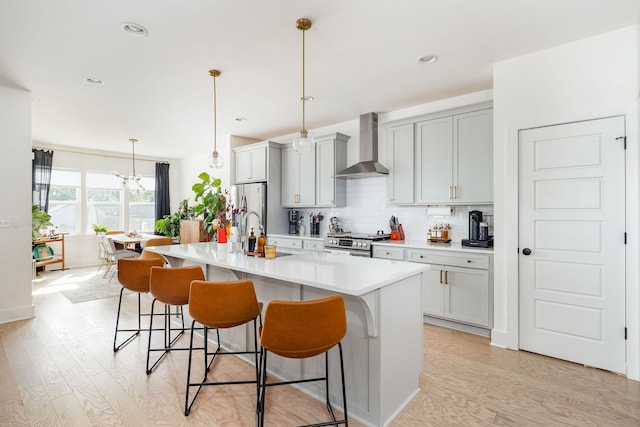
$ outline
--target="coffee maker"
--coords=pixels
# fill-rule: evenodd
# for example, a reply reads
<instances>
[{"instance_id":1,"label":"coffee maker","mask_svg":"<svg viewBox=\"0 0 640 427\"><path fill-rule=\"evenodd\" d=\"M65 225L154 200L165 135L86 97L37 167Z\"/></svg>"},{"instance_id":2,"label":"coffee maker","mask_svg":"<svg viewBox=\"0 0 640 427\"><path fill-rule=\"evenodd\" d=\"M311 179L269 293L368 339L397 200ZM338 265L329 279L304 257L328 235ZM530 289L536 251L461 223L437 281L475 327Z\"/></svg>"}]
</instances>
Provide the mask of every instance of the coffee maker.
<instances>
[{"instance_id":1,"label":"coffee maker","mask_svg":"<svg viewBox=\"0 0 640 427\"><path fill-rule=\"evenodd\" d=\"M298 234L299 232L299 212L296 210L289 210L288 212L289 226L288 233L291 234Z\"/></svg>"},{"instance_id":2,"label":"coffee maker","mask_svg":"<svg viewBox=\"0 0 640 427\"><path fill-rule=\"evenodd\" d=\"M489 230L488 223L483 220L483 215L481 211L474 210L469 212L469 239L462 239L462 247L479 247L484 248L493 247L493 237L489 235Z\"/></svg>"}]
</instances>

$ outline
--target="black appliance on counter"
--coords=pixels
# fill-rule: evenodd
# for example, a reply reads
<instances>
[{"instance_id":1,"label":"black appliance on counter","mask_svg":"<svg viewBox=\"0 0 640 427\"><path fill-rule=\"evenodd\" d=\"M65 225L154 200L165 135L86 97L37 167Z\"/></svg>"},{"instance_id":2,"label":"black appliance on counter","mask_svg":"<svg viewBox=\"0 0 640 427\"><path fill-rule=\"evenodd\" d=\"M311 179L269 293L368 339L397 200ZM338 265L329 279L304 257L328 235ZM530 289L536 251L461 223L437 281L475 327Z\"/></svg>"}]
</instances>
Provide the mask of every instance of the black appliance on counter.
<instances>
[{"instance_id":1,"label":"black appliance on counter","mask_svg":"<svg viewBox=\"0 0 640 427\"><path fill-rule=\"evenodd\" d=\"M469 212L469 239L462 239L462 247L473 247L486 248L493 247L493 237L489 235L489 227L487 222L483 220L483 215L481 211L474 210Z\"/></svg>"},{"instance_id":2,"label":"black appliance on counter","mask_svg":"<svg viewBox=\"0 0 640 427\"><path fill-rule=\"evenodd\" d=\"M378 241L389 240L391 235L380 232L373 234L359 234L348 232L337 232L335 233L329 233L323 242L325 251L346 251L350 256L372 257L372 243Z\"/></svg>"},{"instance_id":3,"label":"black appliance on counter","mask_svg":"<svg viewBox=\"0 0 640 427\"><path fill-rule=\"evenodd\" d=\"M299 212L296 210L289 210L288 213L289 224L288 231L289 234L298 234L299 232Z\"/></svg>"}]
</instances>

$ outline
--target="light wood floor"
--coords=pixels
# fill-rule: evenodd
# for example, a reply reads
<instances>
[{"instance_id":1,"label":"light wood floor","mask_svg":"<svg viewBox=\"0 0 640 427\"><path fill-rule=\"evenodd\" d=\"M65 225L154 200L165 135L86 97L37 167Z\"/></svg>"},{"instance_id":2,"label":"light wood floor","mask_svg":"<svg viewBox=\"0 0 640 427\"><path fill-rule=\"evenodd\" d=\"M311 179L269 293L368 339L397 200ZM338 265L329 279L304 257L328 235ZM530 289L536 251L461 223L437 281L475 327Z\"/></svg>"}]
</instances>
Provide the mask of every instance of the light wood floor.
<instances>
[{"instance_id":1,"label":"light wood floor","mask_svg":"<svg viewBox=\"0 0 640 427\"><path fill-rule=\"evenodd\" d=\"M72 304L58 292L34 295L37 318L0 325L0 426L90 426L182 426L254 426L254 386L210 387L202 391L189 417L183 416L186 352L172 352L150 376L145 375L146 342L144 334L115 355L111 349L117 297L76 304ZM420 378L421 391L393 422L391 426L526 426L530 425L617 426L640 426L640 384L614 374L524 352L517 352L490 347L488 339L433 326L424 325L424 370ZM326 414L322 404L294 390L280 387L269 391L267 425L285 426L324 420ZM243 375L248 365L232 356L219 365L225 375ZM352 426L362 425L353 420Z\"/></svg>"}]
</instances>

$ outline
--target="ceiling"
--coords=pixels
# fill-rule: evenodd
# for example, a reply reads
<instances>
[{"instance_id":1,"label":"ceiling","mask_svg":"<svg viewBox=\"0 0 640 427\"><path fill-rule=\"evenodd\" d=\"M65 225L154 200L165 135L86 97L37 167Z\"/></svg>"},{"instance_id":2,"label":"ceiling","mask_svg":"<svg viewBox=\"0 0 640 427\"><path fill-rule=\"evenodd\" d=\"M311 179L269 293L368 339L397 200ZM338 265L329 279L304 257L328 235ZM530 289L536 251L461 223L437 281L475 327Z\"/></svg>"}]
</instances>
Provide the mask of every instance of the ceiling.
<instances>
[{"instance_id":1,"label":"ceiling","mask_svg":"<svg viewBox=\"0 0 640 427\"><path fill-rule=\"evenodd\" d=\"M217 80L217 132L219 144L229 134L260 139L292 134L301 128L302 32L295 28L297 18L308 17L314 24L306 33L306 92L315 98L306 104L308 130L354 119L370 110L381 113L492 87L492 63L630 25L640 23L640 0L333 0L315 1L293 0L132 0L1 0L0 5L0 83L33 92L33 145L69 146L117 152L130 152L129 137L137 138L136 153L157 158L182 158L211 152L213 143L213 80L207 70L214 68L223 72ZM125 21L145 26L148 37L132 37L120 29ZM435 53L439 60L431 65L418 63L418 57ZM105 85L87 83L86 78L101 79Z\"/></svg>"}]
</instances>

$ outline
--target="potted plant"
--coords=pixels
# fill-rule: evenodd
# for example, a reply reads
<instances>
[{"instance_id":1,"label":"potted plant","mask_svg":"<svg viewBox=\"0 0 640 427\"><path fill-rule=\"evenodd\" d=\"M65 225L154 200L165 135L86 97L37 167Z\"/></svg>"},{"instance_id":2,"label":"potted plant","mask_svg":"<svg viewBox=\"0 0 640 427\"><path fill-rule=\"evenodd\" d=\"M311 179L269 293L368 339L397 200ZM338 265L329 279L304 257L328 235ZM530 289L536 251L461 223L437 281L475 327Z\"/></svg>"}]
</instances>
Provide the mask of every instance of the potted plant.
<instances>
[{"instance_id":1,"label":"potted plant","mask_svg":"<svg viewBox=\"0 0 640 427\"><path fill-rule=\"evenodd\" d=\"M194 218L194 208L190 208L188 205L188 200L186 199L180 203L178 211L170 215L166 215L156 221L155 226L156 231L164 235L165 236L174 238L180 236L180 224L181 220L189 220Z\"/></svg>"},{"instance_id":2,"label":"potted plant","mask_svg":"<svg viewBox=\"0 0 640 427\"><path fill-rule=\"evenodd\" d=\"M96 235L105 234L108 230L107 226L103 224L92 224L92 227Z\"/></svg>"},{"instance_id":3,"label":"potted plant","mask_svg":"<svg viewBox=\"0 0 640 427\"><path fill-rule=\"evenodd\" d=\"M46 211L40 210L36 204L32 204L32 240L36 240L42 237L42 234L40 230L53 225L50 221L51 217Z\"/></svg>"},{"instance_id":4,"label":"potted plant","mask_svg":"<svg viewBox=\"0 0 640 427\"><path fill-rule=\"evenodd\" d=\"M226 197L221 188L221 179L211 177L207 172L202 172L198 177L201 181L194 184L192 188L195 194L195 200L198 204L194 205L194 212L196 216L203 215L203 229L210 233L216 230L218 226L225 227L228 222L226 215Z\"/></svg>"}]
</instances>

